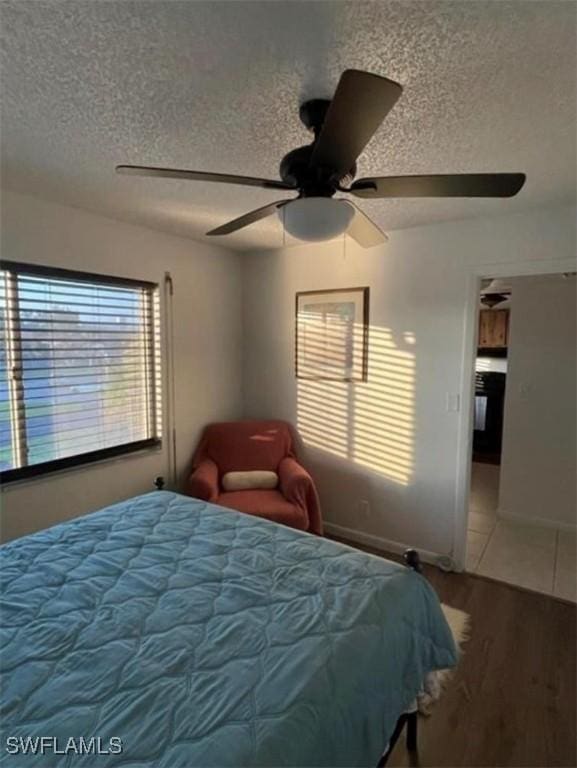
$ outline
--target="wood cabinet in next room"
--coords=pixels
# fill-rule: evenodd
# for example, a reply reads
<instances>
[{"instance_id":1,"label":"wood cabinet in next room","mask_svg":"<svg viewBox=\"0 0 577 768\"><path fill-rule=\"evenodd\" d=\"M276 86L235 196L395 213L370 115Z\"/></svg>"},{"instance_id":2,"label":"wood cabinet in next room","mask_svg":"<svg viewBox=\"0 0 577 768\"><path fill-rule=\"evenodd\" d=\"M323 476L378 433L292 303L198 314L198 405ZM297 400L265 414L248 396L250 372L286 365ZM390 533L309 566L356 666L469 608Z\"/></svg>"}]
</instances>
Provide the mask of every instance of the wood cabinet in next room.
<instances>
[{"instance_id":1,"label":"wood cabinet in next room","mask_svg":"<svg viewBox=\"0 0 577 768\"><path fill-rule=\"evenodd\" d=\"M481 310L479 314L479 335L478 344L479 348L503 348L508 346L509 309L501 310Z\"/></svg>"}]
</instances>

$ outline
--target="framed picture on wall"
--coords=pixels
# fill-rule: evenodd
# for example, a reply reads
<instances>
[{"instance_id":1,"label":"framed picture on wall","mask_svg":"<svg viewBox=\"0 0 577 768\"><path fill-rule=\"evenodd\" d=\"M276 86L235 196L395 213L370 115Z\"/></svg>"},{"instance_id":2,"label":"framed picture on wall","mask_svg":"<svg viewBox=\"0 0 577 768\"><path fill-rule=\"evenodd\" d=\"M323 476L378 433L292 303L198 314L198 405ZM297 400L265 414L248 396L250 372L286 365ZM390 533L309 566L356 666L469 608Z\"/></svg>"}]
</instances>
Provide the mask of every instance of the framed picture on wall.
<instances>
[{"instance_id":1,"label":"framed picture on wall","mask_svg":"<svg viewBox=\"0 0 577 768\"><path fill-rule=\"evenodd\" d=\"M302 379L360 382L367 380L368 364L369 287L300 292L296 294L296 377Z\"/></svg>"}]
</instances>

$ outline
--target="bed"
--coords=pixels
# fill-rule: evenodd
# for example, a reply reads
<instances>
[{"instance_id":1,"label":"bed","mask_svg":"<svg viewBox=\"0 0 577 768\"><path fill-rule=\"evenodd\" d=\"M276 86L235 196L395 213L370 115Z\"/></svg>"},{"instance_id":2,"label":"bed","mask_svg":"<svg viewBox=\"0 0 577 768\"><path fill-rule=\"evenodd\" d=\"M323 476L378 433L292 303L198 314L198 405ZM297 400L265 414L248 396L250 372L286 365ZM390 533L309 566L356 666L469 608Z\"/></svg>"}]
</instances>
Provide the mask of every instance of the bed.
<instances>
[{"instance_id":1,"label":"bed","mask_svg":"<svg viewBox=\"0 0 577 768\"><path fill-rule=\"evenodd\" d=\"M101 754L83 755L82 765L128 766L132 768L218 766L376 766L400 716L409 708L429 671L455 665L455 645L435 594L423 576L405 567L328 540L170 492L159 491L140 496L15 541L0 547L2 583L1 633L2 746L44 736L53 739L50 748L13 759L20 766L74 765L75 756L65 753L73 740L97 738Z\"/></svg>"}]
</instances>

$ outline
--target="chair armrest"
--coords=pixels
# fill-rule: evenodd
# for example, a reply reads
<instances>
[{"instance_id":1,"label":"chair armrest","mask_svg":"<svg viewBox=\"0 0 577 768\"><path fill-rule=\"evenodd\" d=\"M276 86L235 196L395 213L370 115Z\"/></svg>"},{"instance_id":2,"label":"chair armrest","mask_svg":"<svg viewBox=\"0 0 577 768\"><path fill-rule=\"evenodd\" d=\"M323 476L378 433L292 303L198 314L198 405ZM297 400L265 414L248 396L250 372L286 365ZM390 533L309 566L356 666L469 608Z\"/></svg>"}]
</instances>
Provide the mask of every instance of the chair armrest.
<instances>
[{"instance_id":1,"label":"chair armrest","mask_svg":"<svg viewBox=\"0 0 577 768\"><path fill-rule=\"evenodd\" d=\"M219 489L218 484L218 468L214 461L207 459L203 459L199 464L191 475L188 482L188 494L205 501L215 501L218 496Z\"/></svg>"},{"instance_id":2,"label":"chair armrest","mask_svg":"<svg viewBox=\"0 0 577 768\"><path fill-rule=\"evenodd\" d=\"M322 535L322 526L319 500L313 480L307 470L292 457L287 457L281 460L278 468L280 491L287 500L304 510L308 516L309 520L308 531Z\"/></svg>"},{"instance_id":3,"label":"chair armrest","mask_svg":"<svg viewBox=\"0 0 577 768\"><path fill-rule=\"evenodd\" d=\"M279 479L280 489L284 497L291 501L296 500L300 490L308 490L309 485L312 485L312 478L302 465L300 465L293 457L286 457L279 463Z\"/></svg>"}]
</instances>

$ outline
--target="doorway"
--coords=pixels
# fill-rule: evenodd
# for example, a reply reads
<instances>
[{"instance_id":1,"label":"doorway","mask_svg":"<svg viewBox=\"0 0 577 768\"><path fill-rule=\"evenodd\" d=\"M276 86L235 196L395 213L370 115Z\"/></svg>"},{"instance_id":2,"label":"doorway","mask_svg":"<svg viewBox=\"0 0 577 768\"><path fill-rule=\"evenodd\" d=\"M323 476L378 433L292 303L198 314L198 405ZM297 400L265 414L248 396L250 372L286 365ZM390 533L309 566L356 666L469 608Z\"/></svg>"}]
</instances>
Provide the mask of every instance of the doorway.
<instances>
[{"instance_id":1,"label":"doorway","mask_svg":"<svg viewBox=\"0 0 577 768\"><path fill-rule=\"evenodd\" d=\"M576 601L575 481L575 347L575 274L487 278L482 280L477 299L478 344L474 363L474 395L466 560L467 571L572 601Z\"/></svg>"}]
</instances>

